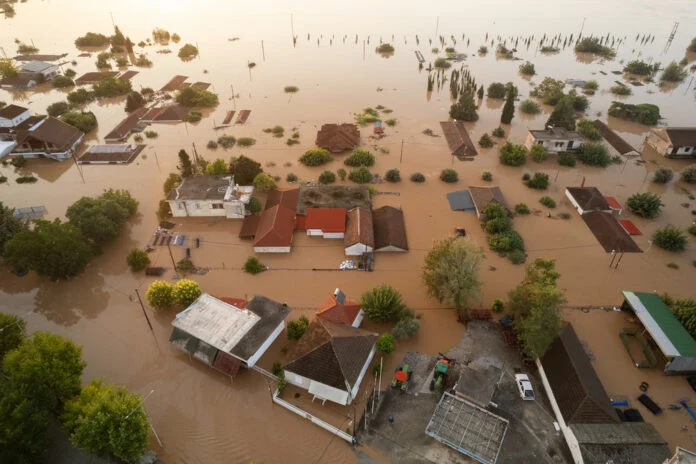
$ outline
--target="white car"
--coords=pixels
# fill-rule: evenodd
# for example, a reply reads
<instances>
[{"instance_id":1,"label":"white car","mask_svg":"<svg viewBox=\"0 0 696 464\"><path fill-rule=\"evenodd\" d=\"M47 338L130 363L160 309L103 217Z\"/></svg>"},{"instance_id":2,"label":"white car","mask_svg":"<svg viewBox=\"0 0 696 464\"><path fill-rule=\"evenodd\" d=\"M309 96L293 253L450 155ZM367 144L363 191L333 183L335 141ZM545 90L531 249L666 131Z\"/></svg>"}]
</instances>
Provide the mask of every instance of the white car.
<instances>
[{"instance_id":1,"label":"white car","mask_svg":"<svg viewBox=\"0 0 696 464\"><path fill-rule=\"evenodd\" d=\"M520 395L523 400L535 400L535 397L533 389L532 384L527 374L516 374L515 377L516 382Z\"/></svg>"}]
</instances>

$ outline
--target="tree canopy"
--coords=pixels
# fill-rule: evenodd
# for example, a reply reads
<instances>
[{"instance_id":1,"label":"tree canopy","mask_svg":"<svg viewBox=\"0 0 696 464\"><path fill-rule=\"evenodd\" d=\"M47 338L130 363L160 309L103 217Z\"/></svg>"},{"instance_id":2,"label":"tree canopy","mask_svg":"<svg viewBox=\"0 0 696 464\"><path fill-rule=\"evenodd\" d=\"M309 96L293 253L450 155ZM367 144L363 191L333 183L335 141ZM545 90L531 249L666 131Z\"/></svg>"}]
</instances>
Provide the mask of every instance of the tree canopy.
<instances>
[{"instance_id":1,"label":"tree canopy","mask_svg":"<svg viewBox=\"0 0 696 464\"><path fill-rule=\"evenodd\" d=\"M6 207L0 200L0 256L1 256L6 243L14 236L18 233L27 230L27 226L25 222L14 216L14 208Z\"/></svg>"},{"instance_id":2,"label":"tree canopy","mask_svg":"<svg viewBox=\"0 0 696 464\"><path fill-rule=\"evenodd\" d=\"M134 111L139 108L144 106L146 102L145 98L140 93L135 91L131 91L128 95L126 101L125 111L129 113Z\"/></svg>"},{"instance_id":3,"label":"tree canopy","mask_svg":"<svg viewBox=\"0 0 696 464\"><path fill-rule=\"evenodd\" d=\"M545 77L541 83L537 85L531 93L531 95L540 99L541 99L544 104L552 105L556 105L563 96L563 89L565 85L564 81L556 80L550 77Z\"/></svg>"},{"instance_id":4,"label":"tree canopy","mask_svg":"<svg viewBox=\"0 0 696 464\"><path fill-rule=\"evenodd\" d=\"M261 164L248 157L242 155L237 158L232 160L230 167L230 171L234 176L235 183L242 185L251 185L257 175L263 172Z\"/></svg>"},{"instance_id":5,"label":"tree canopy","mask_svg":"<svg viewBox=\"0 0 696 464\"><path fill-rule=\"evenodd\" d=\"M371 320L379 322L390 322L398 319L406 307L402 300L402 296L400 292L389 285L383 284L364 293L361 298L361 305L367 317Z\"/></svg>"},{"instance_id":6,"label":"tree canopy","mask_svg":"<svg viewBox=\"0 0 696 464\"><path fill-rule=\"evenodd\" d=\"M185 178L193 176L193 166L191 160L189 156L185 150L181 149L178 154L179 160L179 165L178 167L181 173L181 177Z\"/></svg>"},{"instance_id":7,"label":"tree canopy","mask_svg":"<svg viewBox=\"0 0 696 464\"><path fill-rule=\"evenodd\" d=\"M436 242L425 258L422 275L423 281L427 289L428 294L437 299L440 303L447 302L453 305L458 312L466 312L473 299L478 295L481 284L479 273L481 264L485 256L483 249L471 241L461 237L451 237Z\"/></svg>"},{"instance_id":8,"label":"tree canopy","mask_svg":"<svg viewBox=\"0 0 696 464\"><path fill-rule=\"evenodd\" d=\"M546 126L564 128L570 131L574 131L576 124L576 116L574 102L575 99L573 95L563 95L555 106L549 118L546 123Z\"/></svg>"},{"instance_id":9,"label":"tree canopy","mask_svg":"<svg viewBox=\"0 0 696 464\"><path fill-rule=\"evenodd\" d=\"M205 171L207 175L212 175L216 176L225 175L229 174L229 165L223 159L219 158L207 165Z\"/></svg>"},{"instance_id":10,"label":"tree canopy","mask_svg":"<svg viewBox=\"0 0 696 464\"><path fill-rule=\"evenodd\" d=\"M450 117L456 120L468 121L470 122L477 121L479 117L477 113L477 108L474 96L474 91L470 86L466 86L462 91L458 101L450 107Z\"/></svg>"},{"instance_id":11,"label":"tree canopy","mask_svg":"<svg viewBox=\"0 0 696 464\"><path fill-rule=\"evenodd\" d=\"M196 87L190 86L179 91L175 98L177 103L186 107L215 107L219 102L218 95L210 91Z\"/></svg>"},{"instance_id":12,"label":"tree canopy","mask_svg":"<svg viewBox=\"0 0 696 464\"><path fill-rule=\"evenodd\" d=\"M114 97L128 94L132 89L131 82L128 80L124 80L113 77L104 77L101 81L93 85L93 91L95 96L100 98L107 97Z\"/></svg>"},{"instance_id":13,"label":"tree canopy","mask_svg":"<svg viewBox=\"0 0 696 464\"><path fill-rule=\"evenodd\" d=\"M125 221L137 211L137 201L132 198L129 192L109 189L100 196L95 198L89 197L83 197L68 208L66 215L72 224L76 226L89 241L96 246L100 246L116 238L119 234L121 228Z\"/></svg>"},{"instance_id":14,"label":"tree canopy","mask_svg":"<svg viewBox=\"0 0 696 464\"><path fill-rule=\"evenodd\" d=\"M63 114L60 119L64 122L76 128L85 133L89 133L96 128L98 124L97 119L93 112L83 112L71 111Z\"/></svg>"},{"instance_id":15,"label":"tree canopy","mask_svg":"<svg viewBox=\"0 0 696 464\"><path fill-rule=\"evenodd\" d=\"M10 314L0 313L0 336L0 365L2 364L2 360L8 352L17 348L26 337L26 325L25 321L17 316Z\"/></svg>"}]
</instances>

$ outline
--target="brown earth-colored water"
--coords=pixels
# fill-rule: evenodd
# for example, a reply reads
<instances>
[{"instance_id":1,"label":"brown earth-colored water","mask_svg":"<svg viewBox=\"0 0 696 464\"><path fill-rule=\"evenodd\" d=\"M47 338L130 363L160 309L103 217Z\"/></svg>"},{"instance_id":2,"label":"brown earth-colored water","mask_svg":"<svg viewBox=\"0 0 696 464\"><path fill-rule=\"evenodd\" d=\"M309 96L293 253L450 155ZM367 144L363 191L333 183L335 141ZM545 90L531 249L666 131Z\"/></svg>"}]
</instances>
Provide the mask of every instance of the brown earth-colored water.
<instances>
[{"instance_id":1,"label":"brown earth-colored water","mask_svg":"<svg viewBox=\"0 0 696 464\"><path fill-rule=\"evenodd\" d=\"M455 227L464 227L471 239L485 247L486 239L474 215L450 211L445 193L480 183L481 170L490 170L511 205L523 201L540 212L514 221L525 242L530 258L555 258L570 305L604 305L620 303L620 289L667 292L680 297L693 295L695 245L677 256L649 246L650 233L667 223L689 226L696 203L686 196L695 189L675 181L664 186L650 183L649 177L660 164L678 170L688 162L665 160L653 153L607 168L559 167L554 159L520 168L499 166L496 148L482 150L474 162L452 160L444 138L422 135L426 128L440 134L439 121L448 119L449 81L429 95L426 87L427 71L419 71L413 50L424 52L427 64L437 58L430 48L442 48L436 35L457 38L456 51L470 55L464 63L479 84L514 81L523 100L543 77L597 79L601 89L590 99L589 117L605 118L612 96L608 91L624 61L639 57L665 63L682 58L696 23L696 8L690 2L618 2L578 6L576 2L491 2L479 5L447 2L432 6L404 1L397 6L364 1L323 7L312 2L247 4L182 0L108 3L79 1L16 3L16 17L0 20L0 46L9 57L15 53L14 38L33 43L44 53L68 53L78 74L95 70L96 55L79 59L73 40L88 31L111 33L111 17L135 43L148 37L155 26L180 34L181 43L144 48L153 68L139 68L132 85L159 89L175 74L189 75L189 82L210 82L221 103L197 124L153 125L160 137L149 140L143 155L130 166L84 166L82 176L73 163L32 159L18 174L10 167L0 167L9 182L0 186L0 201L15 207L46 205L49 218L62 217L67 206L84 195L94 195L109 187L128 189L140 202L140 214L83 274L70 282L51 283L32 274L20 278L0 269L0 310L25 316L31 330L50 330L67 336L84 346L85 382L99 376L142 394L156 390L144 405L165 446L152 445L167 463L262 462L355 462L349 446L281 408L272 406L265 381L256 374L242 372L233 383L168 346L172 314L150 312L155 337L149 331L135 295L136 287L143 294L152 279L128 272L124 258L129 249L145 245L158 222L155 214L165 176L176 169L178 149L195 147L208 160L248 154L284 179L292 171L302 179L315 179L324 168L305 168L296 162L303 151L312 146L318 128L325 122L349 122L360 108L384 105L399 122L381 141L370 140L371 127L361 129L363 146L389 149L378 155L374 173L398 166L404 179L400 184L377 184L378 191L400 194L375 196L375 206L389 204L404 207L410 253L377 256L375 273L312 271L313 267L337 269L343 256L341 244L296 234L292 254L259 258L273 270L253 277L238 270L252 252L250 243L237 239L240 221L186 220L178 227L204 243L192 251L194 264L212 269L197 279L205 291L218 296L245 297L262 294L297 308L290 318L313 313L336 286L354 298L378 283L389 283L403 292L405 301L422 315L422 330L415 339L400 343L384 369L389 373L410 348L434 355L456 345L464 330L450 311L428 298L420 281L420 265L433 240L453 234ZM579 185L582 179L623 203L635 191L648 190L662 194L665 207L659 219L649 222L624 213L644 232L636 241L646 253L625 255L618 270L609 269L610 258L563 198L565 185ZM662 89L653 84L632 88L634 94L624 101L657 103L668 125L695 125L692 74L680 85ZM578 34L585 16L584 33L626 38L612 62L574 54L570 46L557 55L537 54L535 45L540 35ZM482 308L503 297L523 276L523 269L490 252L482 269ZM498 35L536 36L528 51L520 39L517 56L535 63L537 76L521 79L517 61L497 59L494 52L482 57L475 54L488 32L490 41ZM24 92L0 91L0 100L25 105L38 114L68 93L46 85ZM96 144L125 116L123 97L87 105L98 116L99 128L85 140ZM499 125L501 102L484 98L478 122L466 124L474 141ZM506 128L510 139L521 144L528 130L542 128L551 109L546 106L540 116L517 115ZM247 149L207 150L206 142L223 134L256 137L257 144ZM610 118L608 124L639 149L648 127ZM527 189L519 180L525 171L547 171L553 182L547 193ZM215 132L228 110L252 109L248 123ZM573 212L571 220L549 219L537 199L545 193L560 202L557 212ZM197 43L201 57L184 63L176 55L180 44ZM440 170L449 166L459 171L460 183L450 186L437 180ZM393 56L384 57L374 52L381 39L397 48ZM693 447L677 431L663 430L670 443ZM301 143L289 149L284 143L292 127L299 128ZM278 124L286 128L286 138L277 139L261 130ZM39 177L35 185L17 185L13 179L24 173ZM154 263L172 266L166 248L153 253ZM672 45L663 51L674 19L681 21ZM636 34L655 34L655 41L643 47L634 41ZM413 184L406 179L417 170L427 175L425 184ZM603 381L611 383L611 368L597 365ZM343 156L337 155L327 169L341 168ZM282 91L286 84L300 87L292 96ZM173 247L174 259L183 257L183 247ZM291 14L297 45L291 40ZM668 262L678 263L680 270L666 268ZM174 51L170 54L154 53L163 47Z\"/></svg>"}]
</instances>

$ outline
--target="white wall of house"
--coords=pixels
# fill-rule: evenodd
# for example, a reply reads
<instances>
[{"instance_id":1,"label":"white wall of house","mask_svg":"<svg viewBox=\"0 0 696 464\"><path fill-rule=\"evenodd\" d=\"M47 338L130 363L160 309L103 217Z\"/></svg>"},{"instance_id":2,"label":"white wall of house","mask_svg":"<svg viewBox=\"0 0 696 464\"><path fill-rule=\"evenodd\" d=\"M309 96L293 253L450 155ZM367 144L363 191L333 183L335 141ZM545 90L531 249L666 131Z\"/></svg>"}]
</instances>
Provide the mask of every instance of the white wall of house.
<instances>
[{"instance_id":1,"label":"white wall of house","mask_svg":"<svg viewBox=\"0 0 696 464\"><path fill-rule=\"evenodd\" d=\"M0 117L0 127L15 127L30 117L30 112L31 111L27 110L19 115L11 119L5 118Z\"/></svg>"},{"instance_id":2,"label":"white wall of house","mask_svg":"<svg viewBox=\"0 0 696 464\"><path fill-rule=\"evenodd\" d=\"M255 247L253 248L254 252L259 253L290 253L292 247L288 246L286 247Z\"/></svg>"},{"instance_id":3,"label":"white wall of house","mask_svg":"<svg viewBox=\"0 0 696 464\"><path fill-rule=\"evenodd\" d=\"M291 384L303 389L316 396L317 399L324 400L328 400L338 404L344 405L348 404L349 395L347 391L334 388L330 386L299 375L286 370L284 372L286 381Z\"/></svg>"},{"instance_id":4,"label":"white wall of house","mask_svg":"<svg viewBox=\"0 0 696 464\"><path fill-rule=\"evenodd\" d=\"M359 256L364 253L373 251L373 248L365 244L359 243L355 244L345 248L345 256Z\"/></svg>"},{"instance_id":5,"label":"white wall of house","mask_svg":"<svg viewBox=\"0 0 696 464\"><path fill-rule=\"evenodd\" d=\"M365 310L361 309L355 319L352 324L352 326L357 328L360 327L361 324L364 318L364 311Z\"/></svg>"},{"instance_id":6,"label":"white wall of house","mask_svg":"<svg viewBox=\"0 0 696 464\"><path fill-rule=\"evenodd\" d=\"M574 198L566 188L565 193L565 194L568 199L575 209L577 210L580 215L583 215L585 212L575 200Z\"/></svg>"},{"instance_id":7,"label":"white wall of house","mask_svg":"<svg viewBox=\"0 0 696 464\"><path fill-rule=\"evenodd\" d=\"M324 233L323 235L325 239L344 239L344 233L342 232L334 232L332 233Z\"/></svg>"},{"instance_id":8,"label":"white wall of house","mask_svg":"<svg viewBox=\"0 0 696 464\"><path fill-rule=\"evenodd\" d=\"M231 218L244 218L244 204L239 201L234 201L226 202L222 200L168 200L172 213L173 217L213 217L217 216Z\"/></svg>"},{"instance_id":9,"label":"white wall of house","mask_svg":"<svg viewBox=\"0 0 696 464\"><path fill-rule=\"evenodd\" d=\"M696 147L690 146L686 147L677 147L676 150L672 149L672 155L675 156L695 156L696 154Z\"/></svg>"},{"instance_id":10,"label":"white wall of house","mask_svg":"<svg viewBox=\"0 0 696 464\"><path fill-rule=\"evenodd\" d=\"M36 158L41 156L59 161L63 161L67 159L71 158L76 148L83 140L84 134L70 147L64 151L53 151L47 152L43 150L29 151L24 151L20 145L17 145L11 155L27 158Z\"/></svg>"},{"instance_id":11,"label":"white wall of house","mask_svg":"<svg viewBox=\"0 0 696 464\"><path fill-rule=\"evenodd\" d=\"M361 371L361 372L356 381L351 392L351 398L355 398L357 396L360 385L364 376L367 371L376 351L376 343L372 348L368 357Z\"/></svg>"},{"instance_id":12,"label":"white wall of house","mask_svg":"<svg viewBox=\"0 0 696 464\"><path fill-rule=\"evenodd\" d=\"M344 232L337 232L333 233L325 232L321 229L307 229L307 236L321 236L326 239L344 239Z\"/></svg>"},{"instance_id":13,"label":"white wall of house","mask_svg":"<svg viewBox=\"0 0 696 464\"><path fill-rule=\"evenodd\" d=\"M577 150L582 145L582 141L578 140L558 139L538 139L530 132L525 140L525 145L529 150L534 145L540 144L546 148L549 153L556 153L571 150Z\"/></svg>"},{"instance_id":14,"label":"white wall of house","mask_svg":"<svg viewBox=\"0 0 696 464\"><path fill-rule=\"evenodd\" d=\"M391 245L377 249L375 249L375 252L406 252L407 250Z\"/></svg>"},{"instance_id":15,"label":"white wall of house","mask_svg":"<svg viewBox=\"0 0 696 464\"><path fill-rule=\"evenodd\" d=\"M259 349L246 361L249 368L253 367L260 358L280 334L283 330L285 326L285 321L283 320L269 336Z\"/></svg>"},{"instance_id":16,"label":"white wall of house","mask_svg":"<svg viewBox=\"0 0 696 464\"><path fill-rule=\"evenodd\" d=\"M240 201L230 201L224 202L225 214L226 218L233 219L243 219L245 216L245 205Z\"/></svg>"}]
</instances>

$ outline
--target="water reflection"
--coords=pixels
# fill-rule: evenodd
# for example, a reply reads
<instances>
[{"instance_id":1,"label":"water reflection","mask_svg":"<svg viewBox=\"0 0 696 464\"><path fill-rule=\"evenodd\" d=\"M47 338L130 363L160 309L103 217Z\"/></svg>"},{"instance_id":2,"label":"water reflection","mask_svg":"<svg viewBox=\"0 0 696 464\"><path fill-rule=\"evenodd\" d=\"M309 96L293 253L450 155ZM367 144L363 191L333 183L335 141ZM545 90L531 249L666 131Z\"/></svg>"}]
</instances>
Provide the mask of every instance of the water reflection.
<instances>
[{"instance_id":1,"label":"water reflection","mask_svg":"<svg viewBox=\"0 0 696 464\"><path fill-rule=\"evenodd\" d=\"M94 270L92 266L88 266L82 274L73 280L65 282L52 282L48 279L41 279L39 287L35 297L35 311L44 315L48 320L64 326L72 326L82 318L92 319L97 317L107 306L110 296L105 290L105 282L103 277Z\"/></svg>"}]
</instances>

